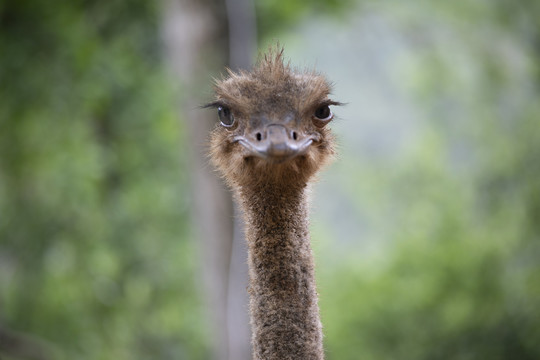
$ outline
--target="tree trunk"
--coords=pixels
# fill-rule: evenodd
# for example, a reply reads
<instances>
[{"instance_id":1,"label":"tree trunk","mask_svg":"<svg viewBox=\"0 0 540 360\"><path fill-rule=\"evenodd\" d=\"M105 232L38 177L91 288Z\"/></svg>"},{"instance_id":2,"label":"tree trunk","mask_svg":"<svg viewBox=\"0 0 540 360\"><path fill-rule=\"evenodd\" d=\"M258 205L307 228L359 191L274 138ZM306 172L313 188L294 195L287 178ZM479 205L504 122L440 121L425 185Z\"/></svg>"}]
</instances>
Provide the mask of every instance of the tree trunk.
<instances>
[{"instance_id":1,"label":"tree trunk","mask_svg":"<svg viewBox=\"0 0 540 360\"><path fill-rule=\"evenodd\" d=\"M231 195L209 165L206 156L208 134L217 121L214 112L197 109L198 106L208 101L213 78L223 71L229 53L229 66L233 69L249 67L256 46L255 19L252 0L203 1L199 0L163 0L163 34L166 58L175 80L181 88L180 115L182 121L186 121L188 134L186 145L180 150L189 152L193 194L193 220L201 248L201 273L205 289L212 339L213 354L215 359L246 360L251 358L247 287L247 254L240 217L233 208Z\"/></svg>"},{"instance_id":2,"label":"tree trunk","mask_svg":"<svg viewBox=\"0 0 540 360\"><path fill-rule=\"evenodd\" d=\"M181 91L179 111L180 120L186 122L187 135L186 142L180 151L189 153L189 170L192 181L192 217L200 248L200 272L203 280L205 297L210 323L208 327L212 332L210 341L215 359L227 359L228 349L227 324L227 292L233 229L233 209L230 195L207 163L206 152L207 137L215 122L215 114L197 108L207 100L203 96L210 93L212 79L224 65L226 61L226 48L222 45L226 39L222 36L225 19L216 15L218 13L207 1L193 0L164 0L163 19L163 32L166 57L174 78L174 82L178 83Z\"/></svg>"},{"instance_id":3,"label":"tree trunk","mask_svg":"<svg viewBox=\"0 0 540 360\"><path fill-rule=\"evenodd\" d=\"M228 302L229 354L228 360L246 360L251 359L251 336L248 312L249 297L246 290L249 282L247 259L247 250L243 222L243 216L239 207L235 205L234 233L229 274L228 295ZM229 67L234 70L251 68L253 57L257 47L256 38L256 29L255 12L253 0L225 0L227 11L229 35Z\"/></svg>"}]
</instances>

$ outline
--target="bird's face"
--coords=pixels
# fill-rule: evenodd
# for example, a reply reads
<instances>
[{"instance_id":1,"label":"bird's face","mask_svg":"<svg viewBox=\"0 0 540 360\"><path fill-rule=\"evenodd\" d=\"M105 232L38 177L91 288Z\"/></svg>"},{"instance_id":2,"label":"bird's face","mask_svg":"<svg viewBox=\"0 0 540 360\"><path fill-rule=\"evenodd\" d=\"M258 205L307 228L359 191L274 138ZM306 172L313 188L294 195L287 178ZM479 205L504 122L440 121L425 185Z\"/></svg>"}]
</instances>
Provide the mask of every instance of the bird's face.
<instances>
[{"instance_id":1,"label":"bird's face","mask_svg":"<svg viewBox=\"0 0 540 360\"><path fill-rule=\"evenodd\" d=\"M213 162L231 185L245 186L266 183L278 184L295 182L299 185L305 185L309 179L333 154L333 139L326 125L334 118L330 106L339 104L329 98L330 86L322 76L315 74L296 74L283 64L280 54L271 59L267 59L251 72L235 74L231 73L229 77L216 85L216 100L206 106L216 108L219 122L211 137L211 157Z\"/></svg>"}]
</instances>

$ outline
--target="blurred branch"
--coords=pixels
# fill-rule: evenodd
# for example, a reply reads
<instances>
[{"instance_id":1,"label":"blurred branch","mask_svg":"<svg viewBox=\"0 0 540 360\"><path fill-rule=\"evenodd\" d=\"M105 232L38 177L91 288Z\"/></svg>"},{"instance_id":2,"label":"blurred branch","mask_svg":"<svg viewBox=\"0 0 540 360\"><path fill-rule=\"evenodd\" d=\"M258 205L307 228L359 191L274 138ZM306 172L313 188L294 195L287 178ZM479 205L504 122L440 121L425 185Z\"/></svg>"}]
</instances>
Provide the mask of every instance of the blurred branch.
<instances>
[{"instance_id":1,"label":"blurred branch","mask_svg":"<svg viewBox=\"0 0 540 360\"><path fill-rule=\"evenodd\" d=\"M49 346L45 344L42 340L38 339L34 336L31 336L23 333L10 330L0 325L0 356L4 355L12 357L16 359L41 360L52 360L52 352Z\"/></svg>"}]
</instances>

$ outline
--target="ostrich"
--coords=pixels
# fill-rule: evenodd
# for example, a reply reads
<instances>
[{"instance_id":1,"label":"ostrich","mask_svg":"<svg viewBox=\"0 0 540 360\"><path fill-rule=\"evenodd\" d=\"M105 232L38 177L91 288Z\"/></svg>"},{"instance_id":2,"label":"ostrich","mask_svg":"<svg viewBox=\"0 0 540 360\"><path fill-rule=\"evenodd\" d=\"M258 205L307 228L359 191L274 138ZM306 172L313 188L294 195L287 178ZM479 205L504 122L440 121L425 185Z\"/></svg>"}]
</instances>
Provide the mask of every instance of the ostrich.
<instances>
[{"instance_id":1,"label":"ostrich","mask_svg":"<svg viewBox=\"0 0 540 360\"><path fill-rule=\"evenodd\" d=\"M322 332L314 274L314 265L308 229L308 200L309 184L318 170L332 158L334 151L332 134L325 126L334 118L330 106L340 104L329 98L330 85L323 76L312 72L294 72L283 60L283 49L271 49L250 72L229 72L229 77L216 82L214 101L205 106L216 108L220 122L210 136L210 159L233 191L236 200L243 210L248 248L250 315L254 359L275 360L297 359L308 360L323 359Z\"/></svg>"}]
</instances>

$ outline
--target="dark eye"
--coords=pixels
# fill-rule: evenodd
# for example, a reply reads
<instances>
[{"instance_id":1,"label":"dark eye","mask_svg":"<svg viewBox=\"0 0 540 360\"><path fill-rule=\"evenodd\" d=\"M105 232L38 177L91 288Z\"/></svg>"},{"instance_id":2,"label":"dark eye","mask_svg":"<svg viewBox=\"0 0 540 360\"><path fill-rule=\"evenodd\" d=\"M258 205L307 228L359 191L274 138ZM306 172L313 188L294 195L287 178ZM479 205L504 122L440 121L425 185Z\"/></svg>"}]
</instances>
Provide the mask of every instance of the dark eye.
<instances>
[{"instance_id":1,"label":"dark eye","mask_svg":"<svg viewBox=\"0 0 540 360\"><path fill-rule=\"evenodd\" d=\"M234 122L234 117L231 111L228 107L223 106L219 106L218 109L218 116L221 123L224 127L229 127L233 126Z\"/></svg>"},{"instance_id":2,"label":"dark eye","mask_svg":"<svg viewBox=\"0 0 540 360\"><path fill-rule=\"evenodd\" d=\"M328 105L322 105L317 108L313 116L313 122L315 126L323 128L327 123L331 121L333 117L333 115Z\"/></svg>"},{"instance_id":3,"label":"dark eye","mask_svg":"<svg viewBox=\"0 0 540 360\"><path fill-rule=\"evenodd\" d=\"M320 106L315 112L315 117L321 120L325 120L329 118L332 114L330 109L329 106L325 105L324 106Z\"/></svg>"}]
</instances>

